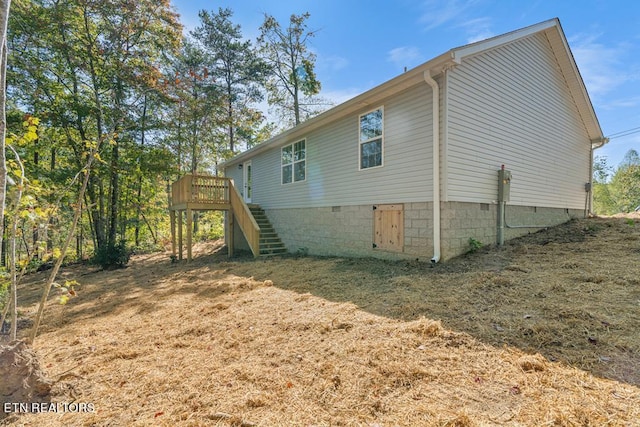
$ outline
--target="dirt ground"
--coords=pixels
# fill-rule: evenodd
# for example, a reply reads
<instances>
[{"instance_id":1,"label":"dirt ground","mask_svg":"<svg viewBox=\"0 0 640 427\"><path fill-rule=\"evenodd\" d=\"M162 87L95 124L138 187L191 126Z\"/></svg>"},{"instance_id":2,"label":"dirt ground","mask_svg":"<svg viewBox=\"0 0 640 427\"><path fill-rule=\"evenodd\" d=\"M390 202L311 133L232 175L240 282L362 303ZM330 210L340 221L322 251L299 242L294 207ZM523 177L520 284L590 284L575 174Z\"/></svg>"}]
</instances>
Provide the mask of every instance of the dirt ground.
<instances>
[{"instance_id":1,"label":"dirt ground","mask_svg":"<svg viewBox=\"0 0 640 427\"><path fill-rule=\"evenodd\" d=\"M91 404L92 410L12 416L8 425L44 426L492 426L640 426L640 218L597 218L576 221L513 241L502 248L489 248L434 266L410 261L392 262L368 259L297 257L227 259L220 242L196 245L193 263L171 263L168 253L135 256L127 269L103 272L84 266L69 266L61 277L79 281L78 296L63 306L52 296L41 333L34 346L43 367L56 382L53 402ZM35 311L45 273L38 273L22 286L19 295L24 328Z\"/></svg>"}]
</instances>

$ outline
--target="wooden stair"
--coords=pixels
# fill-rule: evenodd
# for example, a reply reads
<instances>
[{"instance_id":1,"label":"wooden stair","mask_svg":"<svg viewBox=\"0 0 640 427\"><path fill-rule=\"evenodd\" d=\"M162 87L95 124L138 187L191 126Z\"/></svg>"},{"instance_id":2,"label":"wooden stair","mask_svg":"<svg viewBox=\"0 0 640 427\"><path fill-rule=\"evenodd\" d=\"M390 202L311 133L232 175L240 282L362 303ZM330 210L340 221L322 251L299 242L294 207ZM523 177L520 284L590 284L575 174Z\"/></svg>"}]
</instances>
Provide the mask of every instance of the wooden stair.
<instances>
[{"instance_id":1,"label":"wooden stair","mask_svg":"<svg viewBox=\"0 0 640 427\"><path fill-rule=\"evenodd\" d=\"M276 232L265 213L264 210L257 205L251 204L249 208L260 229L260 237L259 241L260 251L260 256L272 256L284 254L287 252L285 245L278 236Z\"/></svg>"}]
</instances>

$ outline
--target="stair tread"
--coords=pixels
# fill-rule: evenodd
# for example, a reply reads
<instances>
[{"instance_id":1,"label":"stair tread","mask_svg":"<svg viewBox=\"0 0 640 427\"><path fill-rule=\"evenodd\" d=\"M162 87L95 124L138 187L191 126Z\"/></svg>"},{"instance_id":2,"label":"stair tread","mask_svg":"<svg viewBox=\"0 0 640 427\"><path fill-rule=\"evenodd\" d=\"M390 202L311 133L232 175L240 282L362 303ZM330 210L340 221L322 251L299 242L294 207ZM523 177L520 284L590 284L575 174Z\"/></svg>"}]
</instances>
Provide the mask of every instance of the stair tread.
<instances>
[{"instance_id":1,"label":"stair tread","mask_svg":"<svg viewBox=\"0 0 640 427\"><path fill-rule=\"evenodd\" d=\"M287 253L287 250L285 245L280 238L263 209L258 205L253 204L248 206L250 211L260 229L259 250L259 256L270 256L281 255Z\"/></svg>"}]
</instances>

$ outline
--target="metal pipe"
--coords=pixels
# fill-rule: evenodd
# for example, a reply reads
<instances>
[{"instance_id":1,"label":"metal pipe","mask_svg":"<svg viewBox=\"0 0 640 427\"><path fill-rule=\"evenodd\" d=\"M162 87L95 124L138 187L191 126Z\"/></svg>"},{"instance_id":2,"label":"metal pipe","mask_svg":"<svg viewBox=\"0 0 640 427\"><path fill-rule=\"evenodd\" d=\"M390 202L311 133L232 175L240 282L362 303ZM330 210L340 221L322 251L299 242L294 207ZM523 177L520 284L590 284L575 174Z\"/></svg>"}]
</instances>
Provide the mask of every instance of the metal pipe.
<instances>
[{"instance_id":1,"label":"metal pipe","mask_svg":"<svg viewBox=\"0 0 640 427\"><path fill-rule=\"evenodd\" d=\"M533 228L548 228L553 227L560 224L562 222L556 223L558 224L546 225L509 225L506 220L506 202L505 205L503 209L503 213L504 217L503 218L505 227L511 229ZM570 215L567 212L567 220L571 219Z\"/></svg>"},{"instance_id":2,"label":"metal pipe","mask_svg":"<svg viewBox=\"0 0 640 427\"><path fill-rule=\"evenodd\" d=\"M497 215L498 217L497 240L497 244L500 246L504 245L504 239L505 217L505 212L506 202L500 201L498 203L498 211Z\"/></svg>"}]
</instances>

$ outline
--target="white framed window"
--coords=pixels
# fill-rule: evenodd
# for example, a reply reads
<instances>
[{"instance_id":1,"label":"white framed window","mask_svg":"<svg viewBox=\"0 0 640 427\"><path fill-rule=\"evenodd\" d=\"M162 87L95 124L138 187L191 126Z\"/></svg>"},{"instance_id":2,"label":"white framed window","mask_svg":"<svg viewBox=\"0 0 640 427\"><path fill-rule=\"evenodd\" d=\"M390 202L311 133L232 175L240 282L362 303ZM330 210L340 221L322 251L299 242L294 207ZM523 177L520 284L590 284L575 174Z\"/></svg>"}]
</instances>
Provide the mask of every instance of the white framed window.
<instances>
[{"instance_id":1,"label":"white framed window","mask_svg":"<svg viewBox=\"0 0 640 427\"><path fill-rule=\"evenodd\" d=\"M379 108L359 116L359 170L383 166L383 118L383 106Z\"/></svg>"},{"instance_id":2,"label":"white framed window","mask_svg":"<svg viewBox=\"0 0 640 427\"><path fill-rule=\"evenodd\" d=\"M287 184L306 180L306 141L304 139L281 148L281 164L282 178L281 180L282 184Z\"/></svg>"}]
</instances>

